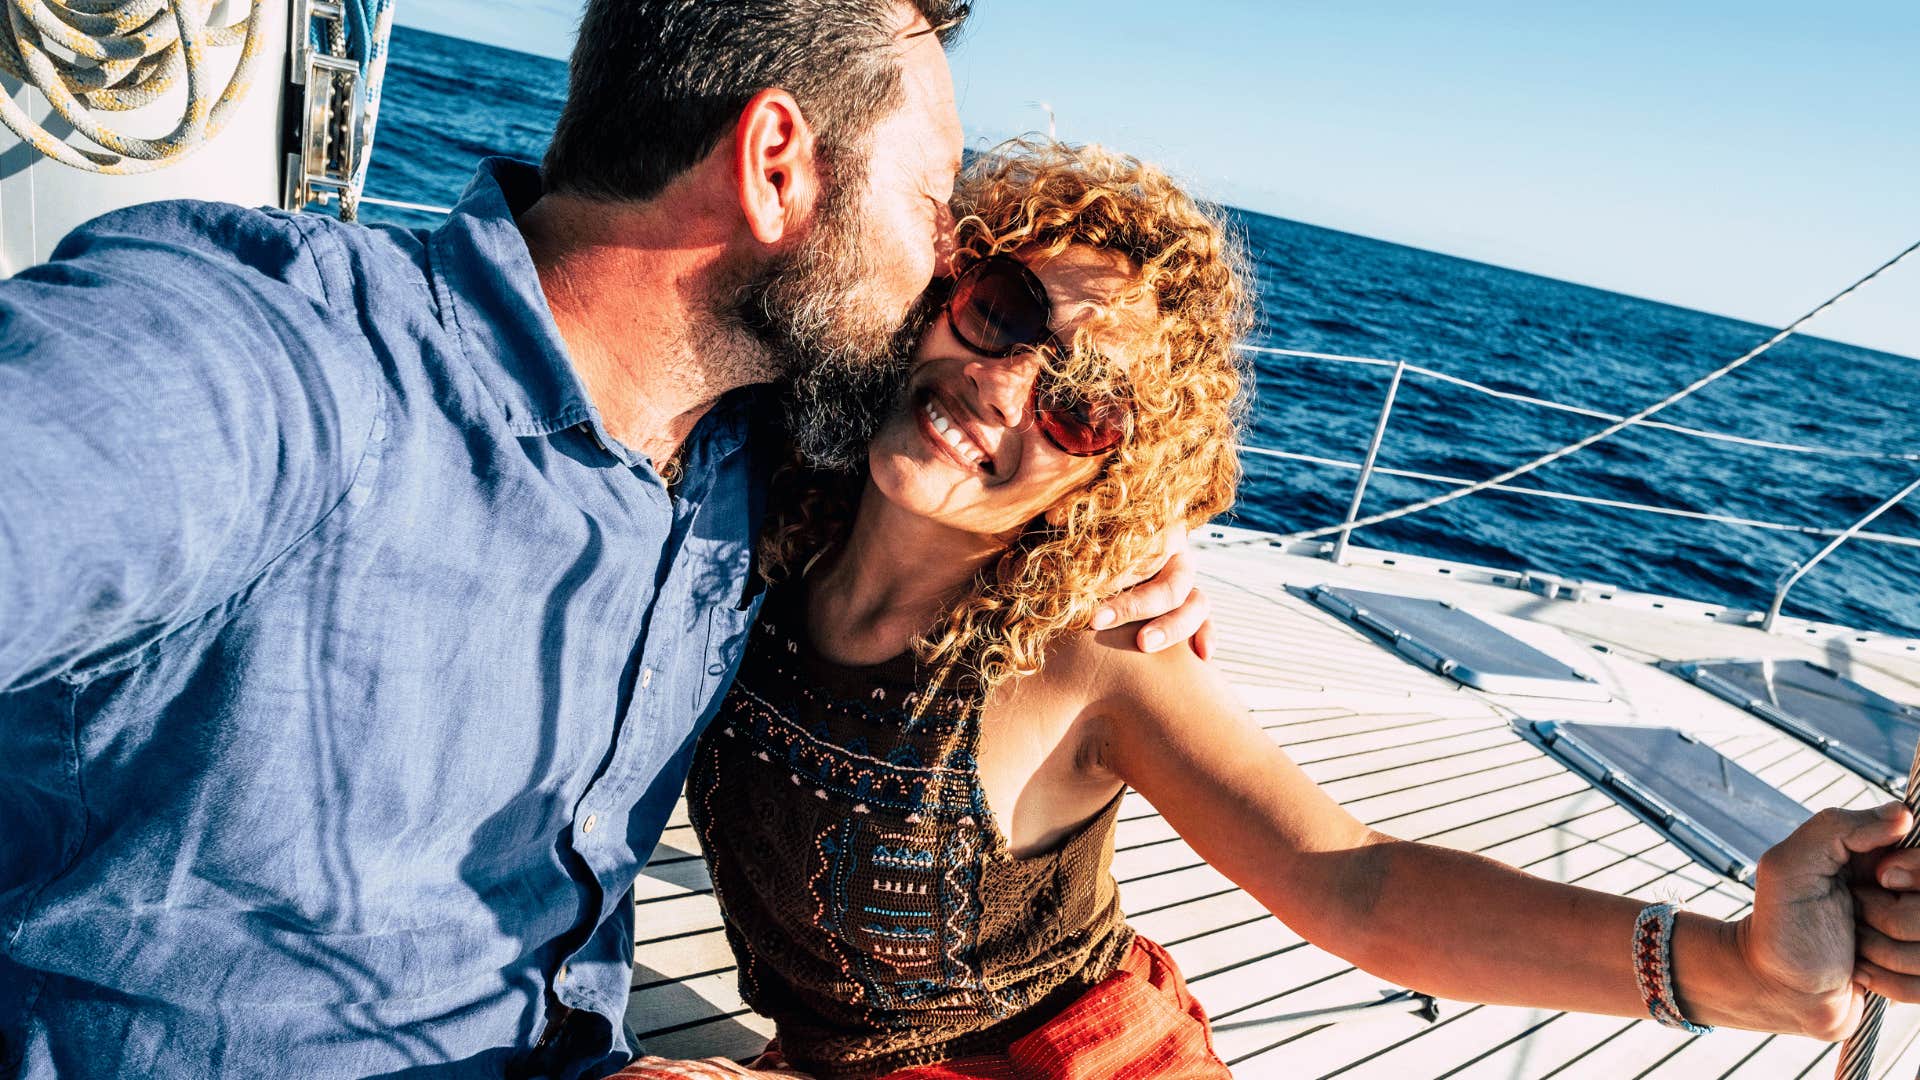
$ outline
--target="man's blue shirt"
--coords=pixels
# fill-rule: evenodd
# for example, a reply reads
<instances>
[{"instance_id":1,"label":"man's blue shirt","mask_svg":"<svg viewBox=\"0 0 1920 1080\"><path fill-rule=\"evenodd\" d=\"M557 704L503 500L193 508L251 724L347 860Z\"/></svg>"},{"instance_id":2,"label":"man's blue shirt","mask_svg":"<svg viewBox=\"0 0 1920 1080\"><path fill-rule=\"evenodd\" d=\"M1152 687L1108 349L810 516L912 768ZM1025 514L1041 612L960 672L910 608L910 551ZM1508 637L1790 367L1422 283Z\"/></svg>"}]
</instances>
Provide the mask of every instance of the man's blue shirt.
<instances>
[{"instance_id":1,"label":"man's blue shirt","mask_svg":"<svg viewBox=\"0 0 1920 1080\"><path fill-rule=\"evenodd\" d=\"M70 235L49 263L0 284L0 1047L0 1067L31 1077L288 1077L590 1075L618 1066L635 928L626 896L681 790L692 740L730 681L757 598L749 582L760 495L761 395L737 391L711 410L687 441L674 487L608 435L573 372L513 217L539 194L531 166L489 162L445 225L429 233L341 226L320 218L200 203L155 203L107 215ZM575 1010L539 1055L529 1051L554 1018Z\"/></svg>"}]
</instances>

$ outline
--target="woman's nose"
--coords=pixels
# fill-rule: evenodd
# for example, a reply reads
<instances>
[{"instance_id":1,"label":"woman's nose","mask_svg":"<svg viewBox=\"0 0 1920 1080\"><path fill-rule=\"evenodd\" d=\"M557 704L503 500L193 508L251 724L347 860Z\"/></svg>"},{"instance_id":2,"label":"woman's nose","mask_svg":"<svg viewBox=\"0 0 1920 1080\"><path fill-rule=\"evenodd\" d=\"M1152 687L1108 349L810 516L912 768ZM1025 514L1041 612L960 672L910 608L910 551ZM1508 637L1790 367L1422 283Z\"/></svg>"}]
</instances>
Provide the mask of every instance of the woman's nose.
<instances>
[{"instance_id":1,"label":"woman's nose","mask_svg":"<svg viewBox=\"0 0 1920 1080\"><path fill-rule=\"evenodd\" d=\"M1040 360L1031 350L1022 349L1005 358L982 358L971 360L966 364L965 373L974 386L984 418L1011 429L1020 429L1027 423L1034 379L1039 375Z\"/></svg>"}]
</instances>

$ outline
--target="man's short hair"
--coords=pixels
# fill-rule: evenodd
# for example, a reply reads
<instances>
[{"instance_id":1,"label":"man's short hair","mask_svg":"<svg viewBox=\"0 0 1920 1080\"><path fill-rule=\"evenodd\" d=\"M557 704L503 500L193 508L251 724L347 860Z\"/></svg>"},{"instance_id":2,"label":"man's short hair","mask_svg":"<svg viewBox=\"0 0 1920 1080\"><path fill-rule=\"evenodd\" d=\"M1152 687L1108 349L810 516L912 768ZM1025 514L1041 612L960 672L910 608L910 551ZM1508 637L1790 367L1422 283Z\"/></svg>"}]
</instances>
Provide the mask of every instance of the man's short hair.
<instances>
[{"instance_id":1,"label":"man's short hair","mask_svg":"<svg viewBox=\"0 0 1920 1080\"><path fill-rule=\"evenodd\" d=\"M917 11L947 45L967 14L968 5L958 0L587 0L570 64L568 96L544 162L545 186L552 191L610 200L647 200L706 156L729 134L748 101L763 89L782 89L795 96L829 161L858 146L880 118L899 106L903 96L900 65L892 48L902 6Z\"/></svg>"}]
</instances>

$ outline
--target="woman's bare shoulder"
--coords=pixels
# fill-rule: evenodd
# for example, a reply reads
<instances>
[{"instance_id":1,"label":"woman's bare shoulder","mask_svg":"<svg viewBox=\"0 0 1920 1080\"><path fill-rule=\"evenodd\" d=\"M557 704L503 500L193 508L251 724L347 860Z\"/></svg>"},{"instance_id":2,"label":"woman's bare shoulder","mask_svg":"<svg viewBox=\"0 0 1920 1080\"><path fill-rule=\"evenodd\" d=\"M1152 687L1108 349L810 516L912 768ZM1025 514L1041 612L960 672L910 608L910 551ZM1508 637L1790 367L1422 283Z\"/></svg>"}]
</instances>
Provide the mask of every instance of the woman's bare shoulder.
<instances>
[{"instance_id":1,"label":"woman's bare shoulder","mask_svg":"<svg viewBox=\"0 0 1920 1080\"><path fill-rule=\"evenodd\" d=\"M1104 713L1122 716L1153 715L1182 702L1192 705L1207 702L1232 703L1232 696L1218 672L1194 653L1190 644L1182 643L1151 653L1141 651L1136 643L1137 627L1125 626L1101 631L1088 630L1065 635L1050 648L1042 677L1060 692L1071 692Z\"/></svg>"}]
</instances>

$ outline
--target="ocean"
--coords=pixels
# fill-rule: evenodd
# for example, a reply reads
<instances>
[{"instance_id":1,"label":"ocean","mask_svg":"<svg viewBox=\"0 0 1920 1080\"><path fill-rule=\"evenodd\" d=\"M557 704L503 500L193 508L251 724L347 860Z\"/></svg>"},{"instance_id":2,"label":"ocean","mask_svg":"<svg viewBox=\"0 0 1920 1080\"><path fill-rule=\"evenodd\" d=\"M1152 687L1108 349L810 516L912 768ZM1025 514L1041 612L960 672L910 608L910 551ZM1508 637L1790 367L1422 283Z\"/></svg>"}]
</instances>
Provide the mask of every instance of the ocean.
<instances>
[{"instance_id":1,"label":"ocean","mask_svg":"<svg viewBox=\"0 0 1920 1080\"><path fill-rule=\"evenodd\" d=\"M1633 412L1763 342L1775 329L1243 210L1229 209L1256 270L1262 321L1252 343L1286 349L1402 360L1497 388L1618 414ZM1824 544L1820 538L1509 494L1485 493L1355 534L1354 543L1513 569L1529 569L1742 608L1765 609L1778 576ZM539 158L565 91L565 66L557 61L405 28L396 28L367 194L440 206L454 203L481 156ZM1826 527L1844 527L1920 473L1920 462L1785 453L1635 427L1522 479L1518 485L1656 506ZM1669 423L1786 443L1894 454L1920 453L1920 360L1797 335L1741 370L1660 414ZM1596 430L1604 422L1494 398L1409 373L1401 389L1379 460L1380 466L1471 479L1488 476ZM1390 374L1386 368L1257 355L1247 445L1350 461L1364 455ZM1844 546L1795 586L1787 613L1920 637L1920 548L1857 541ZM1338 523L1345 513L1356 475L1351 471L1248 454L1239 503L1225 523L1280 533ZM1369 513L1413 502L1442 490L1430 482L1376 475L1364 506ZM1876 521L1875 531L1920 537L1920 494ZM431 228L437 216L369 207L365 218Z\"/></svg>"}]
</instances>

